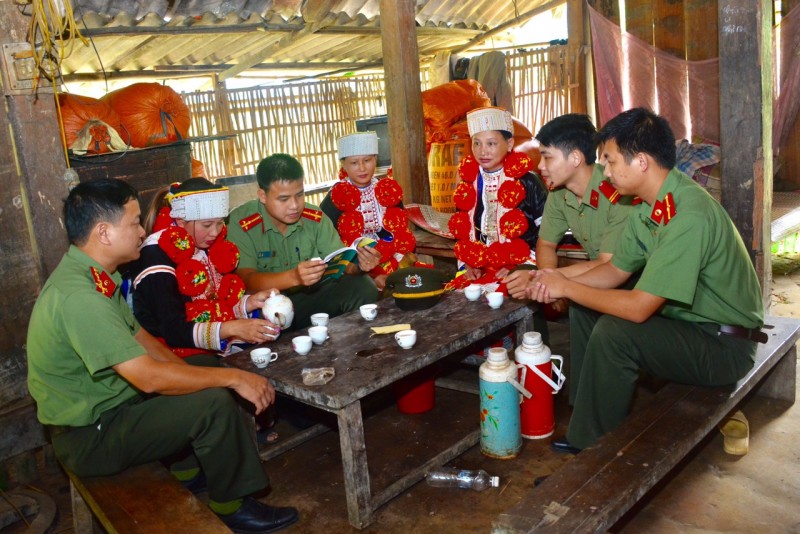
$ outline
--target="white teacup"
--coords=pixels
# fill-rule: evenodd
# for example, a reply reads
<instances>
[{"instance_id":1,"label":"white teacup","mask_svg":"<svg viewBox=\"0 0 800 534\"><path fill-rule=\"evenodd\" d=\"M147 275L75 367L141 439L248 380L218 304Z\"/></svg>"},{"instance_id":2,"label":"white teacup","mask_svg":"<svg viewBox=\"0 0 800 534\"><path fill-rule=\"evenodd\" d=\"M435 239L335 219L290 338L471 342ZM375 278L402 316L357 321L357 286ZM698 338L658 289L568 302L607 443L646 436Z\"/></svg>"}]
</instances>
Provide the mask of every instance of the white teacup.
<instances>
[{"instance_id":1,"label":"white teacup","mask_svg":"<svg viewBox=\"0 0 800 534\"><path fill-rule=\"evenodd\" d=\"M308 329L309 335L314 344L321 344L325 342L328 338L328 328L325 326L313 326Z\"/></svg>"},{"instance_id":2,"label":"white teacup","mask_svg":"<svg viewBox=\"0 0 800 534\"><path fill-rule=\"evenodd\" d=\"M252 361L255 366L262 369L268 367L269 364L274 361L278 359L278 354L268 348L256 348L251 351L250 356Z\"/></svg>"},{"instance_id":3,"label":"white teacup","mask_svg":"<svg viewBox=\"0 0 800 534\"><path fill-rule=\"evenodd\" d=\"M305 355L309 353L312 347L312 340L310 336L304 335L300 335L302 336L297 336L292 339L292 344L293 350L297 353L301 355Z\"/></svg>"},{"instance_id":4,"label":"white teacup","mask_svg":"<svg viewBox=\"0 0 800 534\"><path fill-rule=\"evenodd\" d=\"M329 314L325 313L315 313L310 316L311 324L314 326L327 326L329 321Z\"/></svg>"},{"instance_id":5,"label":"white teacup","mask_svg":"<svg viewBox=\"0 0 800 534\"><path fill-rule=\"evenodd\" d=\"M399 346L404 349L409 349L413 347L416 342L417 338L417 334L415 330L403 330L395 333L395 339Z\"/></svg>"},{"instance_id":6,"label":"white teacup","mask_svg":"<svg viewBox=\"0 0 800 534\"><path fill-rule=\"evenodd\" d=\"M377 304L366 304L359 307L361 315L365 320L370 321L374 320L377 316Z\"/></svg>"},{"instance_id":7,"label":"white teacup","mask_svg":"<svg viewBox=\"0 0 800 534\"><path fill-rule=\"evenodd\" d=\"M482 286L478 284L471 284L464 288L464 294L466 298L470 301L475 301L479 299L481 295L482 291Z\"/></svg>"},{"instance_id":8,"label":"white teacup","mask_svg":"<svg viewBox=\"0 0 800 534\"><path fill-rule=\"evenodd\" d=\"M495 291L487 294L486 296L489 306L494 309L499 309L502 305L504 300L504 296L502 292Z\"/></svg>"}]
</instances>

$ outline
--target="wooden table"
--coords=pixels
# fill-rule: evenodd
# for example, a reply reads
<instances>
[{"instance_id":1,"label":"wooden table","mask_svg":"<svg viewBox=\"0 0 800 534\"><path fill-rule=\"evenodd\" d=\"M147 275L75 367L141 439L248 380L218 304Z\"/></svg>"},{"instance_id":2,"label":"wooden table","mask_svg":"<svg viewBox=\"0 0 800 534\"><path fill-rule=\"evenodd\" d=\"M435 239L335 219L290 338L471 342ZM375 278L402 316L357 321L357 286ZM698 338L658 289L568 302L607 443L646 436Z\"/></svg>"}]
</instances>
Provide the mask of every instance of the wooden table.
<instances>
[{"instance_id":1,"label":"wooden table","mask_svg":"<svg viewBox=\"0 0 800 534\"><path fill-rule=\"evenodd\" d=\"M362 528L370 524L376 509L424 477L425 472L455 458L479 441L480 433L477 414L474 431L375 495L371 491L361 408L361 399L509 325L516 323L517 338L521 339L522 333L531 329L536 306L509 299L497 310L490 309L483 299L469 303L461 293L448 293L435 307L416 311L401 311L390 297L378 303L378 318L367 323L357 311L332 319L329 325L329 338L323 345L315 345L307 356L299 356L291 350L291 338L302 333L287 333L268 345L280 355L266 370L257 369L251 361L247 350L224 359L227 365L269 376L277 391L309 405L337 414L349 521L355 528ZM418 341L412 349L404 350L397 345L392 334L371 336L370 326L383 326L409 322L418 333ZM324 386L305 386L300 375L302 368L334 367L336 374L334 379ZM311 429L310 435L320 434L320 430Z\"/></svg>"}]
</instances>

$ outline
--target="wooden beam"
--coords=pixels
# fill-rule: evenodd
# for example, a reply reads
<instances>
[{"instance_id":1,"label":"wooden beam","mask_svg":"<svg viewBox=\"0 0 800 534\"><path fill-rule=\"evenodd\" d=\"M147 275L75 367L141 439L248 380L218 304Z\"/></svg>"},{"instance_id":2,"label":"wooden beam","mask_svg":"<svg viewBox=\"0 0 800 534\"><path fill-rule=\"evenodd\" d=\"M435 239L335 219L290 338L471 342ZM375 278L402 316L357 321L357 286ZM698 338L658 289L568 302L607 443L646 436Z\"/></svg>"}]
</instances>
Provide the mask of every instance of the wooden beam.
<instances>
[{"instance_id":1,"label":"wooden beam","mask_svg":"<svg viewBox=\"0 0 800 534\"><path fill-rule=\"evenodd\" d=\"M740 232L758 272L767 305L769 301L770 255L770 231L769 227L772 197L772 2L768 0L719 0L718 9L720 68L720 125L722 192L722 203Z\"/></svg>"},{"instance_id":2,"label":"wooden beam","mask_svg":"<svg viewBox=\"0 0 800 534\"><path fill-rule=\"evenodd\" d=\"M391 158L394 176L404 190L404 202L430 203L430 187L428 179L420 82L420 73L415 23L415 0L379 0L384 64L384 79L387 105Z\"/></svg>"},{"instance_id":3,"label":"wooden beam","mask_svg":"<svg viewBox=\"0 0 800 534\"><path fill-rule=\"evenodd\" d=\"M278 41L270 45L263 48L257 52L252 53L239 58L236 65L226 70L219 74L219 80L224 81L233 77L249 69L271 55L274 51L282 48L302 37L306 31L302 30L288 34L284 36Z\"/></svg>"},{"instance_id":4,"label":"wooden beam","mask_svg":"<svg viewBox=\"0 0 800 534\"><path fill-rule=\"evenodd\" d=\"M508 29L519 26L528 20L557 6L563 4L565 0L551 0L551 1L534 9L528 11L494 28L475 37L465 44L450 50L451 54L457 54L484 42L491 37Z\"/></svg>"},{"instance_id":5,"label":"wooden beam","mask_svg":"<svg viewBox=\"0 0 800 534\"><path fill-rule=\"evenodd\" d=\"M305 24L299 23L269 24L214 25L172 26L125 26L105 27L82 29L81 34L85 37L124 37L193 35L240 34L256 32L292 33L304 30ZM419 37L432 37L444 35L471 38L484 33L478 29L443 27L421 27L416 29ZM316 33L334 35L338 34L355 35L380 36L381 28L374 26L360 26L336 25L319 29Z\"/></svg>"}]
</instances>

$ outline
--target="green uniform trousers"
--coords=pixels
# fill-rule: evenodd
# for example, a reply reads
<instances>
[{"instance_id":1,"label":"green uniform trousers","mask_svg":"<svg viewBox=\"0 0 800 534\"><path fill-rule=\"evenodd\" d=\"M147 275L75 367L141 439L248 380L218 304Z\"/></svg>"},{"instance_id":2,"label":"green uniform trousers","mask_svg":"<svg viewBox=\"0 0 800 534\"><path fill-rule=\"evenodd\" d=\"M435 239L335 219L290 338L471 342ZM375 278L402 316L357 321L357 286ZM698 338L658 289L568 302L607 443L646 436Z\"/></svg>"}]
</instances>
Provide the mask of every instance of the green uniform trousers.
<instances>
[{"instance_id":1,"label":"green uniform trousers","mask_svg":"<svg viewBox=\"0 0 800 534\"><path fill-rule=\"evenodd\" d=\"M618 426L628 413L635 391L640 368L656 377L679 383L706 386L721 386L735 383L752 368L757 346L756 342L718 333L718 325L711 323L695 323L670 319L657 315L640 324L611 316L582 312L587 309L576 306L570 317L572 328L589 335L583 344L571 348L570 357L572 388L576 388L574 408L567 432L567 440L576 447L585 448L593 444L603 435ZM580 354L582 345L586 349Z\"/></svg>"},{"instance_id":2,"label":"green uniform trousers","mask_svg":"<svg viewBox=\"0 0 800 534\"><path fill-rule=\"evenodd\" d=\"M328 313L332 318L357 309L362 305L377 302L378 298L378 291L372 279L367 275L349 275L345 274L337 280L322 283L287 294L293 303L295 315L290 330L297 330L310 326L310 316L315 313Z\"/></svg>"},{"instance_id":3,"label":"green uniform trousers","mask_svg":"<svg viewBox=\"0 0 800 534\"><path fill-rule=\"evenodd\" d=\"M96 424L74 428L53 437L54 451L61 462L79 476L99 476L116 474L129 467L185 453L189 448L194 453L208 481L209 498L220 503L240 498L265 488L269 482L262 466L254 443L231 393L224 388L213 388L190 394L173 396L157 395L146 399L141 397L103 413Z\"/></svg>"}]
</instances>

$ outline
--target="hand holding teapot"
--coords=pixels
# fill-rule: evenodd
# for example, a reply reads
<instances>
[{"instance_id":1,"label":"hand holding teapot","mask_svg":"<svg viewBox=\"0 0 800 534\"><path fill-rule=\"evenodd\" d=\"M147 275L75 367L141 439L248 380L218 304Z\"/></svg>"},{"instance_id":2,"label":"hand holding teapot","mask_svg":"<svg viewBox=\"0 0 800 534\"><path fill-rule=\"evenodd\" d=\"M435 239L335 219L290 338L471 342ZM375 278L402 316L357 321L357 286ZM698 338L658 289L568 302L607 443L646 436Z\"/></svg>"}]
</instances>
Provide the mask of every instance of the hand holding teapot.
<instances>
[{"instance_id":1,"label":"hand holding teapot","mask_svg":"<svg viewBox=\"0 0 800 534\"><path fill-rule=\"evenodd\" d=\"M277 325L282 329L286 329L290 327L294 318L294 310L292 301L286 296L281 294L276 290L272 290L269 298L265 301L262 312L265 319Z\"/></svg>"}]
</instances>

